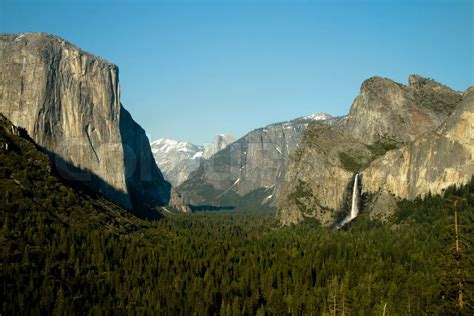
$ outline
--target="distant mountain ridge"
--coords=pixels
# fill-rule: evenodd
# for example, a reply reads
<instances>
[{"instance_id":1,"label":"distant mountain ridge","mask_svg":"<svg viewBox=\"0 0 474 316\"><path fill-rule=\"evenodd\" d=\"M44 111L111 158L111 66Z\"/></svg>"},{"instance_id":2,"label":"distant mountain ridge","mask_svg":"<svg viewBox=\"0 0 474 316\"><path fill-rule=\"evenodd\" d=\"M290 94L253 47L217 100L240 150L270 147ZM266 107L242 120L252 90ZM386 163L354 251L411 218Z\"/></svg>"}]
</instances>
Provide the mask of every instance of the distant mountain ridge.
<instances>
[{"instance_id":1,"label":"distant mountain ridge","mask_svg":"<svg viewBox=\"0 0 474 316\"><path fill-rule=\"evenodd\" d=\"M203 161L197 170L192 173L187 180L178 187L178 191L182 196L186 203L196 206L221 206L241 208L246 207L275 207L281 184L284 178L288 156L297 148L305 129L310 123L318 122L328 125L340 125L343 121L344 117L333 117L326 113L316 113L312 115L297 118L293 120L277 123L253 130L224 149L218 152L208 159Z\"/></svg>"},{"instance_id":2,"label":"distant mountain ridge","mask_svg":"<svg viewBox=\"0 0 474 316\"><path fill-rule=\"evenodd\" d=\"M151 143L151 147L154 158L158 166L163 173L164 177L175 186L179 185L186 180L187 180L190 174L199 167L202 159L207 159L230 144L235 141L235 137L228 135L220 134L215 136L212 142L203 146L195 145L188 141L180 141L161 138L156 140Z\"/></svg>"}]
</instances>

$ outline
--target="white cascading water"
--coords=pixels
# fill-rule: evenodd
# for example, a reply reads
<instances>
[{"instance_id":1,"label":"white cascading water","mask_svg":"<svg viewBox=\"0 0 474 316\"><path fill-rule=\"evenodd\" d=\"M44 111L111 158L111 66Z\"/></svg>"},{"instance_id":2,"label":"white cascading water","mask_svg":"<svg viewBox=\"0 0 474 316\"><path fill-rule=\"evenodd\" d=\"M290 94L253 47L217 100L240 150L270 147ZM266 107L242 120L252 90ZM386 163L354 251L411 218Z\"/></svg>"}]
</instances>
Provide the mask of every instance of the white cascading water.
<instances>
[{"instance_id":1,"label":"white cascading water","mask_svg":"<svg viewBox=\"0 0 474 316\"><path fill-rule=\"evenodd\" d=\"M353 186L352 199L351 211L350 216L350 220L351 220L358 216L359 211L358 206L357 200L358 198L358 180L359 174L356 174L355 177Z\"/></svg>"},{"instance_id":2,"label":"white cascading water","mask_svg":"<svg viewBox=\"0 0 474 316\"><path fill-rule=\"evenodd\" d=\"M338 230L348 223L358 216L359 211L358 206L358 182L359 174L356 174L354 179L352 197L351 207L351 211L349 215L340 223L336 226Z\"/></svg>"}]
</instances>

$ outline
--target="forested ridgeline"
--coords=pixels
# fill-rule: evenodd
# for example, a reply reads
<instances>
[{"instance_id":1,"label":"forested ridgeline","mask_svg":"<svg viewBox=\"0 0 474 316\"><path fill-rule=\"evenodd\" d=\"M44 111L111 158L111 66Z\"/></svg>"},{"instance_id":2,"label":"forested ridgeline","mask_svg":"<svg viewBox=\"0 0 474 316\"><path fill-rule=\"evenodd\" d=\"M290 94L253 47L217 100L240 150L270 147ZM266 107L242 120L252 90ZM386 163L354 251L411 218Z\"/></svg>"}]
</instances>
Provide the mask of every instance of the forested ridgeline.
<instances>
[{"instance_id":1,"label":"forested ridgeline","mask_svg":"<svg viewBox=\"0 0 474 316\"><path fill-rule=\"evenodd\" d=\"M425 315L473 315L473 274L474 259L472 248L474 213L474 181L460 188L446 190L445 197L431 196L411 202L402 200L398 214L388 223L382 224L363 213L347 229L338 231L321 227L312 220L296 226L280 228L273 216L249 212L204 212L187 215L174 215L155 222L138 220L106 201L74 190L49 173L47 161L27 143L6 135L13 146L8 151L0 150L0 248L1 315L69 314L212 315L287 315Z\"/></svg>"}]
</instances>

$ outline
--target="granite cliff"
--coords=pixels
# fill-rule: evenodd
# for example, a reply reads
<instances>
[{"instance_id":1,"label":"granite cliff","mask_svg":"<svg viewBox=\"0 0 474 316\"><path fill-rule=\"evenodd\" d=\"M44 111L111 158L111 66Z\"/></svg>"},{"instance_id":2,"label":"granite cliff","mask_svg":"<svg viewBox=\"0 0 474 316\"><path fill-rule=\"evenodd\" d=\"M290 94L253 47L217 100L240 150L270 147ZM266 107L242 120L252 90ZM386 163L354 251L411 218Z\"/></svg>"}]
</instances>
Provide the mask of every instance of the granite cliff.
<instances>
[{"instance_id":1,"label":"granite cliff","mask_svg":"<svg viewBox=\"0 0 474 316\"><path fill-rule=\"evenodd\" d=\"M341 220L349 210L350 206L348 199L351 194L355 174L360 173L359 191L362 196L361 200L367 211L382 219L396 209L396 199L401 198L413 199L428 193L441 193L448 185L468 183L474 173L472 138L473 106L472 88L464 93L457 92L432 80L412 74L407 86L379 77L370 78L362 84L360 95L355 99L348 116L340 126L331 128L315 125L307 128L300 147L290 158L279 200L278 217L283 224L297 223L308 217L317 218L323 225L330 225Z\"/></svg>"},{"instance_id":2,"label":"granite cliff","mask_svg":"<svg viewBox=\"0 0 474 316\"><path fill-rule=\"evenodd\" d=\"M106 198L140 215L147 216L147 210L164 205L170 205L182 210L187 210L154 163L149 143L144 131L124 108L120 101L119 73L118 67L100 58L85 52L63 39L43 33L27 33L18 35L4 34L0 35L0 112L4 113L15 125L24 127L38 145L39 144L49 155L64 179L79 181L95 191L102 193Z\"/></svg>"},{"instance_id":3,"label":"granite cliff","mask_svg":"<svg viewBox=\"0 0 474 316\"><path fill-rule=\"evenodd\" d=\"M370 144L380 141L408 142L413 140L418 136L426 132L436 129L450 114L462 98L462 94L432 80L415 75L410 75L407 86L385 78L373 77L367 80L362 84L359 95L354 101L343 127L345 131L356 139L365 143Z\"/></svg>"},{"instance_id":4,"label":"granite cliff","mask_svg":"<svg viewBox=\"0 0 474 316\"><path fill-rule=\"evenodd\" d=\"M126 230L130 228L134 229L134 218L126 210L96 194L77 186L69 186L64 180L59 178L56 170L46 154L41 151L25 130L14 125L0 112L0 211L3 221L17 224L19 217L26 217L30 222L35 218L40 218L49 224L56 221L62 225L74 225L80 222L87 223L87 228L101 226ZM13 242L18 247L18 238L7 238L2 240L2 243ZM39 237L35 235L35 242ZM38 216L39 212L43 216Z\"/></svg>"},{"instance_id":5,"label":"granite cliff","mask_svg":"<svg viewBox=\"0 0 474 316\"><path fill-rule=\"evenodd\" d=\"M474 170L474 87L464 93L462 100L448 119L436 130L424 134L412 142L399 149L389 152L375 161L366 169L362 172L363 178L363 190L367 192L376 192L387 193L402 198L411 199L425 195L429 192L433 194L440 194L448 187L453 184L464 184L471 180Z\"/></svg>"},{"instance_id":6,"label":"granite cliff","mask_svg":"<svg viewBox=\"0 0 474 316\"><path fill-rule=\"evenodd\" d=\"M342 202L346 200L347 192L351 192L349 188L354 171L364 165L368 165L376 155L370 147L356 140L342 132L338 127L326 126L315 123L310 125L305 132L299 148L291 155L279 198L277 215L282 223L286 225L298 223L306 217L316 218L324 225L330 225L334 220L337 214L342 208ZM357 161L353 161L350 157L356 157Z\"/></svg>"}]
</instances>

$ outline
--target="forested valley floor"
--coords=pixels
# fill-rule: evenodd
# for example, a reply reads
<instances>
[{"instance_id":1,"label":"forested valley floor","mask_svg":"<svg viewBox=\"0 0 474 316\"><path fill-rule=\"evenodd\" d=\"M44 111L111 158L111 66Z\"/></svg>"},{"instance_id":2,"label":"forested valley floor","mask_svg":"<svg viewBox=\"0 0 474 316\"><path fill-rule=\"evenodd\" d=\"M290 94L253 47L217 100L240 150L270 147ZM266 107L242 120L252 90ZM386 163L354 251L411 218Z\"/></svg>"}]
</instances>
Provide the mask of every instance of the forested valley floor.
<instances>
[{"instance_id":1,"label":"forested valley floor","mask_svg":"<svg viewBox=\"0 0 474 316\"><path fill-rule=\"evenodd\" d=\"M326 229L311 221L292 227L280 228L273 215L247 212L205 212L189 215L175 215L156 222L146 222L117 212L116 217L98 213L87 205L75 210L84 214L70 214L69 204L77 202L72 195L63 199L53 199L50 211L38 205L34 207L20 199L1 200L1 309L3 315L51 313L60 315L89 313L100 314L237 315L303 315L380 315L384 315L473 314L473 262L472 244L474 215L474 183L460 188L447 190L445 198L432 196L412 202L400 202L400 210L390 223L382 224L363 213L347 230ZM456 245L455 213L458 221L458 249Z\"/></svg>"}]
</instances>

